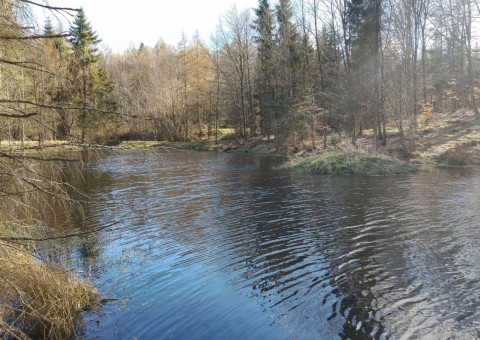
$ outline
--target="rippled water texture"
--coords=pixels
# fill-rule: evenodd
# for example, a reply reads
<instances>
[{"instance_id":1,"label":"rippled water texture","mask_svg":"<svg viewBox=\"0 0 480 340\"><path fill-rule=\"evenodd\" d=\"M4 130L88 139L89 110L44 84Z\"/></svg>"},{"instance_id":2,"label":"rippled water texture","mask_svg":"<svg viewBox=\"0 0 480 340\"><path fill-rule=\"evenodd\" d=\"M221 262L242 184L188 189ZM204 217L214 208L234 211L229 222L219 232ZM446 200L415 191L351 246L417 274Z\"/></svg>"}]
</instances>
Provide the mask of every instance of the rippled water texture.
<instances>
[{"instance_id":1,"label":"rippled water texture","mask_svg":"<svg viewBox=\"0 0 480 340\"><path fill-rule=\"evenodd\" d=\"M109 303L97 322L89 322L87 338L192 339L317 339L344 338L474 338L480 336L480 246L480 173L475 171L442 170L405 177L357 177L329 178L290 173L275 169L278 159L229 154L169 152L151 155L136 151L108 157L86 164L84 189L101 203L85 211L86 224L93 227L120 220L113 230L105 231L65 246L71 249L70 265L81 269L110 297L127 299ZM82 183L72 174L72 182L78 185Z\"/></svg>"}]
</instances>

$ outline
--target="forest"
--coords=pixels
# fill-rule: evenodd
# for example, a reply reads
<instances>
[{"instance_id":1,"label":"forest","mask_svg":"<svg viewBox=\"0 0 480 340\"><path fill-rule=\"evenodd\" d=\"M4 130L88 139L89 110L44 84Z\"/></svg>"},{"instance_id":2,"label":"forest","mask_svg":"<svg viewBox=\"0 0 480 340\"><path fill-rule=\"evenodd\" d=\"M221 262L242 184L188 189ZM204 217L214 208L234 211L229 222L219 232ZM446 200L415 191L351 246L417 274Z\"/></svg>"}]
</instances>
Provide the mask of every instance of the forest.
<instances>
[{"instance_id":1,"label":"forest","mask_svg":"<svg viewBox=\"0 0 480 340\"><path fill-rule=\"evenodd\" d=\"M39 254L37 243L55 239L42 221L47 212L63 206L66 215L81 208L81 200L71 199L72 188L62 171L64 164L77 162L67 155L47 152L55 141L87 150L118 145L122 141L194 142L204 140L221 145L222 138L239 145L253 141L271 144L276 152L285 154L292 151L336 148L340 141L355 149L360 138L369 140L368 153L384 152L394 140L401 155L408 158L418 150L420 136L439 113L469 112L478 122L479 68L478 27L479 5L476 0L259 0L255 9L233 8L220 17L216 32L206 39L198 35L184 36L174 47L161 40L154 46L139 45L122 52L114 52L105 47L83 9L51 6L46 2L26 0L0 0L0 197L0 327L0 337L8 333L8 338L28 338L29 334L42 334L47 338L74 338L76 329L70 326L82 313L98 304L99 296L93 287L56 268L50 268ZM35 9L49 11L45 22L39 22ZM33 288L25 282L39 282Z\"/></svg>"},{"instance_id":2,"label":"forest","mask_svg":"<svg viewBox=\"0 0 480 340\"><path fill-rule=\"evenodd\" d=\"M3 1L1 78L2 88L1 139L5 141L44 140L67 140L85 143L109 144L124 140L190 141L207 136L213 140L221 128L234 128L236 141L241 142L257 137L275 140L277 150L284 148L293 137L296 142L315 140L335 133L355 144L357 138L370 128L375 150L387 145L389 136L388 126L392 126L406 154L415 151L418 121L431 119L434 112L445 112L467 107L477 113L478 52L474 21L479 9L475 0L465 0L448 2L431 0L388 1L372 0L291 1L283 0L276 4L261 0L254 10L233 8L221 17L215 34L207 41L196 35L190 38L184 35L175 47L159 41L154 47L142 45L123 52L100 51L98 36L83 11L77 13L66 33L48 19L41 29L32 29L27 9L21 14L28 2Z\"/></svg>"}]
</instances>

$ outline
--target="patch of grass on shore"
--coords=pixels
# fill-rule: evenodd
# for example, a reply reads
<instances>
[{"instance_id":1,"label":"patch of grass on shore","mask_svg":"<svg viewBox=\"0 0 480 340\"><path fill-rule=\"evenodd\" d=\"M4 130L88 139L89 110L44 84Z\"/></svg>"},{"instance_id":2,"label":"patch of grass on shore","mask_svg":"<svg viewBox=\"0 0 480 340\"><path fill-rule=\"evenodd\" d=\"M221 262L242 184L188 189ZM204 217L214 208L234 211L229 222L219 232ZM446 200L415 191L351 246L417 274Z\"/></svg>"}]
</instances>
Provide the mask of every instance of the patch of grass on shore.
<instances>
[{"instance_id":1,"label":"patch of grass on shore","mask_svg":"<svg viewBox=\"0 0 480 340\"><path fill-rule=\"evenodd\" d=\"M328 175L366 175L370 176L383 175L406 174L418 171L418 167L412 164L386 155L369 153L362 151L347 151L343 152L330 152L317 154L306 156L300 156L293 158L284 165L284 168L317 174Z\"/></svg>"},{"instance_id":2,"label":"patch of grass on shore","mask_svg":"<svg viewBox=\"0 0 480 340\"><path fill-rule=\"evenodd\" d=\"M32 338L55 339L70 339L77 338L83 327L83 312L87 309L92 309L100 306L100 295L90 283L81 280L69 274L66 270L53 268L45 264L41 264L29 248L21 245L11 246L11 244L0 242L0 335L8 338L27 339Z\"/></svg>"},{"instance_id":3,"label":"patch of grass on shore","mask_svg":"<svg viewBox=\"0 0 480 340\"><path fill-rule=\"evenodd\" d=\"M158 147L162 145L161 142L155 141L122 141L121 143L115 146L115 148L122 149L140 149L153 148Z\"/></svg>"}]
</instances>

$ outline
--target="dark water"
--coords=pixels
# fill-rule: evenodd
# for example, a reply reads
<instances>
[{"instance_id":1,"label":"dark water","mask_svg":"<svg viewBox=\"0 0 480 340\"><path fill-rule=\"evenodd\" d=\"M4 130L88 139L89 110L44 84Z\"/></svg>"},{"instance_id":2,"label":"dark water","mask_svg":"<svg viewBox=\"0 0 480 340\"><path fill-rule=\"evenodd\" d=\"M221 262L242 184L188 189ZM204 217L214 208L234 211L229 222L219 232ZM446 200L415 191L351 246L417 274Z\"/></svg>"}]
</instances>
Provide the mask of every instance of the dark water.
<instances>
[{"instance_id":1,"label":"dark water","mask_svg":"<svg viewBox=\"0 0 480 340\"><path fill-rule=\"evenodd\" d=\"M442 170L403 177L359 177L329 178L290 173L274 169L277 159L244 155L179 152L167 152L151 155L136 151L108 157L86 164L84 189L100 203L84 212L87 225L95 227L119 220L114 228L65 245L70 251L69 265L81 270L109 297L126 299L107 304L97 323L96 315L89 319L86 338L189 339L290 339L389 338L474 339L480 336L480 172L472 170ZM78 185L82 183L72 174L72 182Z\"/></svg>"}]
</instances>

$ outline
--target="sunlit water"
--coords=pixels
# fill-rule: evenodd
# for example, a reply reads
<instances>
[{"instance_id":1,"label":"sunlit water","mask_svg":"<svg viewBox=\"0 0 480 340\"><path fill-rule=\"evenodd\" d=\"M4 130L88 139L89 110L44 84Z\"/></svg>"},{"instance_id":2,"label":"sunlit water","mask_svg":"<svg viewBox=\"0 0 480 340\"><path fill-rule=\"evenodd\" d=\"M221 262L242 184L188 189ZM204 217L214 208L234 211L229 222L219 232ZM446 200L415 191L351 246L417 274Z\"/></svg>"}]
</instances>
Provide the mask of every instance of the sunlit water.
<instances>
[{"instance_id":1,"label":"sunlit water","mask_svg":"<svg viewBox=\"0 0 480 340\"><path fill-rule=\"evenodd\" d=\"M276 169L279 159L246 155L187 152L162 152L156 155L133 151L104 157L86 164L83 182L74 174L71 182L87 191L99 204L84 211L86 225L93 228L118 221L113 228L63 245L70 253L68 264L88 277L109 297L122 299L107 304L100 316L89 317L86 338L191 339L289 339L392 338L473 339L480 336L480 210L480 172L473 170L442 170L402 177L325 177L291 173ZM75 224L80 227L80 215Z\"/></svg>"}]
</instances>

